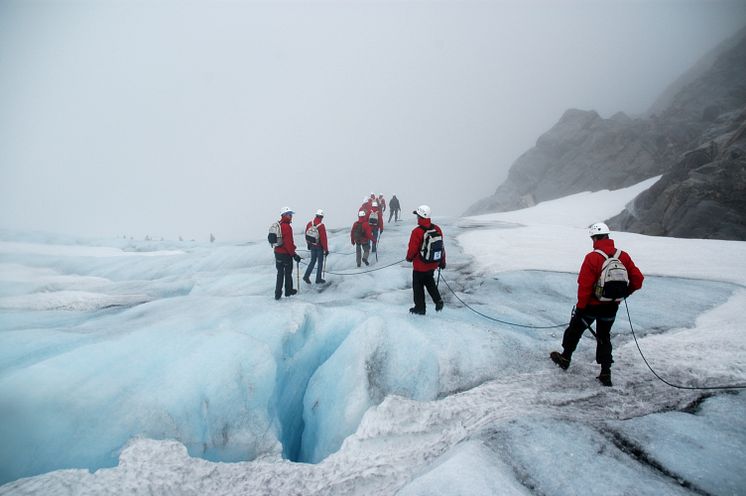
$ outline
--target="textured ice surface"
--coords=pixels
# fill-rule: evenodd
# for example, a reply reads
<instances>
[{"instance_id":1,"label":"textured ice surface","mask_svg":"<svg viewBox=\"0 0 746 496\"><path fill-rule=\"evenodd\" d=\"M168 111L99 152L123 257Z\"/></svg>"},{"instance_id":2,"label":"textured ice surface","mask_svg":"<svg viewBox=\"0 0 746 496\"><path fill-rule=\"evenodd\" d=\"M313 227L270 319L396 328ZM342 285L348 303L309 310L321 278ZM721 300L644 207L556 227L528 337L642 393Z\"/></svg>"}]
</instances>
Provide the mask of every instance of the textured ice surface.
<instances>
[{"instance_id":1,"label":"textured ice surface","mask_svg":"<svg viewBox=\"0 0 746 496\"><path fill-rule=\"evenodd\" d=\"M583 338L568 372L558 370L546 356L561 344L562 328L532 329L487 320L464 307L446 287L480 312L510 322L539 326L566 323L574 300L576 272L589 243L583 228L506 224L496 217L436 221L445 229L449 265L440 284L447 308L422 317L409 315L411 268L402 261L412 222L387 226L378 259L368 270L394 264L383 270L360 274L350 250L347 228L332 234L326 287L301 284L299 296L273 300L274 260L266 243L237 245L113 240L109 243L6 235L0 251L0 476L2 494L141 494L433 494L489 494L494 493L593 494L737 494L745 485L737 467L746 466L742 395L717 395L702 402L703 392L672 389L654 378L640 358L622 310L614 327L614 388L598 387L593 339ZM635 330L649 362L667 379L683 385L746 383L746 339L739 324L746 299L744 268L726 261L745 257L744 243L654 238L624 234L617 237L648 276L643 290L628 301Z\"/></svg>"}]
</instances>

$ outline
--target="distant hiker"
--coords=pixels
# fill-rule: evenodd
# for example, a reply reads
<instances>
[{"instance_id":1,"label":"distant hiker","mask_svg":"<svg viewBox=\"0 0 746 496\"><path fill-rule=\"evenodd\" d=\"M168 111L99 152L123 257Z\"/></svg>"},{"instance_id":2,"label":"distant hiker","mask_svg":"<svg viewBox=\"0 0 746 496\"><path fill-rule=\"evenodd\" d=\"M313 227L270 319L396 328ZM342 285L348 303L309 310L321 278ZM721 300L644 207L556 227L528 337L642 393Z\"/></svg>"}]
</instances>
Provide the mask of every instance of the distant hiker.
<instances>
[{"instance_id":1,"label":"distant hiker","mask_svg":"<svg viewBox=\"0 0 746 496\"><path fill-rule=\"evenodd\" d=\"M383 194L379 194L377 198L378 203L382 213L385 213L387 207L385 198L384 198Z\"/></svg>"},{"instance_id":2,"label":"distant hiker","mask_svg":"<svg viewBox=\"0 0 746 496\"><path fill-rule=\"evenodd\" d=\"M383 232L384 225L382 212L377 202L378 201L372 201L371 209L368 215L368 224L370 225L373 237L372 242L372 251L374 254L377 250L377 247L379 235Z\"/></svg>"},{"instance_id":3,"label":"distant hiker","mask_svg":"<svg viewBox=\"0 0 746 496\"><path fill-rule=\"evenodd\" d=\"M399 222L399 213L401 209L399 201L395 194L393 195L389 203L390 212L388 221L391 222L392 215L393 217L394 215L395 221Z\"/></svg>"},{"instance_id":4,"label":"distant hiker","mask_svg":"<svg viewBox=\"0 0 746 496\"><path fill-rule=\"evenodd\" d=\"M366 217L369 214L372 207L372 202L373 202L372 198L368 197L364 197L363 202L358 210L359 211L363 211L366 213Z\"/></svg>"},{"instance_id":5,"label":"distant hiker","mask_svg":"<svg viewBox=\"0 0 746 496\"><path fill-rule=\"evenodd\" d=\"M320 208L316 213L315 218L307 224L305 232L306 239L311 255L311 259L303 279L307 284L311 284L310 277L316 263L318 260L318 267L315 282L318 284L327 282L322 277L322 273L325 256L329 255L326 229L323 223L324 211Z\"/></svg>"},{"instance_id":6,"label":"distant hiker","mask_svg":"<svg viewBox=\"0 0 746 496\"><path fill-rule=\"evenodd\" d=\"M409 311L414 314L425 315L426 311L424 288L426 288L434 303L436 311L442 310L444 304L434 278L434 272L436 268L446 269L446 255L443 240L443 234L441 228L431 222L431 208L426 205L421 205L412 213L417 215L418 226L412 230L409 242L406 260L413 263L413 275L412 282L414 305Z\"/></svg>"},{"instance_id":7,"label":"distant hiker","mask_svg":"<svg viewBox=\"0 0 746 496\"><path fill-rule=\"evenodd\" d=\"M595 249L586 255L579 272L578 283L577 300L570 323L564 333L562 344L563 352L552 351L549 357L561 368L565 370L569 367L572 356L585 330L596 320L596 362L602 367L598 380L605 386L612 386L610 369L613 362L610 333L620 302L642 286L644 277L626 252L616 249L613 240L609 238L610 229L603 223L595 223L588 230Z\"/></svg>"},{"instance_id":8,"label":"distant hiker","mask_svg":"<svg viewBox=\"0 0 746 496\"><path fill-rule=\"evenodd\" d=\"M293 260L298 262L302 259L296 252L296 248L293 238L293 230L291 225L292 219L294 213L290 207L283 207L281 210L281 217L279 221L271 225L268 239L270 243L274 248L277 273L275 292L275 299L279 300L282 295L283 282L284 282L285 296L289 297L296 294L297 290L293 288L292 274L293 268Z\"/></svg>"},{"instance_id":9,"label":"distant hiker","mask_svg":"<svg viewBox=\"0 0 746 496\"><path fill-rule=\"evenodd\" d=\"M371 228L367 220L367 213L363 210L358 211L358 219L353 225L351 231L351 242L356 248L356 259L357 267L361 267L361 250L362 252L362 261L366 266L369 265L368 259L370 251L370 242L373 238Z\"/></svg>"}]
</instances>

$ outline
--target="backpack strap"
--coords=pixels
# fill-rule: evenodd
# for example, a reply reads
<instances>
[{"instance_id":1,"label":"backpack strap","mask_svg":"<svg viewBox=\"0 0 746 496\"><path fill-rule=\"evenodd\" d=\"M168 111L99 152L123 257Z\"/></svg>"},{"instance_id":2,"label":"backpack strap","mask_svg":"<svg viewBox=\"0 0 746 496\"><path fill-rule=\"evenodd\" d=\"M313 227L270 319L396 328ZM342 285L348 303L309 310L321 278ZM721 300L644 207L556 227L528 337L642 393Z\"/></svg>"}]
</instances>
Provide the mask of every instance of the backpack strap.
<instances>
[{"instance_id":1,"label":"backpack strap","mask_svg":"<svg viewBox=\"0 0 746 496\"><path fill-rule=\"evenodd\" d=\"M604 257L604 259L608 259L610 258L606 253L599 249L595 249L594 252L598 253Z\"/></svg>"},{"instance_id":2,"label":"backpack strap","mask_svg":"<svg viewBox=\"0 0 746 496\"><path fill-rule=\"evenodd\" d=\"M614 254L614 258L620 259L619 258L622 252L620 249L617 249Z\"/></svg>"}]
</instances>

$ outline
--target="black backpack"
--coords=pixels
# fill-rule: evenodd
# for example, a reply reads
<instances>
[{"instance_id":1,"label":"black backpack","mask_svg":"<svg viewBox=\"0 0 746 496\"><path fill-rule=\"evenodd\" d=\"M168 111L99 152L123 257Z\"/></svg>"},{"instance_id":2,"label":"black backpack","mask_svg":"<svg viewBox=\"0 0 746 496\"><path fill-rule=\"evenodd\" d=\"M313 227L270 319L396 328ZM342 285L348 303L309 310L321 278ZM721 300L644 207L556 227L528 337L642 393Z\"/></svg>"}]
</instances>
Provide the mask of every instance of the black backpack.
<instances>
[{"instance_id":1,"label":"black backpack","mask_svg":"<svg viewBox=\"0 0 746 496\"><path fill-rule=\"evenodd\" d=\"M443 252L443 240L442 236L434 224L428 228L420 226L424 231L422 244L419 252L422 260L427 263L439 262L441 260Z\"/></svg>"}]
</instances>

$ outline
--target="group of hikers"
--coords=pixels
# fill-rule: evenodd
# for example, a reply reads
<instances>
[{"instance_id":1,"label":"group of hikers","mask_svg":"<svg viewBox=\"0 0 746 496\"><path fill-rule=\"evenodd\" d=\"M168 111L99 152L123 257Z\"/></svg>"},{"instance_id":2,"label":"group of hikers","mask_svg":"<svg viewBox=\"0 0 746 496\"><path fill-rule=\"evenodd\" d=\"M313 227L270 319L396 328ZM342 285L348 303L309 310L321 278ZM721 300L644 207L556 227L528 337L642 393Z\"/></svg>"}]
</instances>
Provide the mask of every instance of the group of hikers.
<instances>
[{"instance_id":1,"label":"group of hikers","mask_svg":"<svg viewBox=\"0 0 746 496\"><path fill-rule=\"evenodd\" d=\"M588 232L594 249L585 256L578 275L577 302L573 309L572 317L563 335L562 352L552 351L549 358L563 370L569 369L572 356L585 330L590 330L596 337L596 362L602 368L597 378L603 386L611 386L612 347L610 333L621 301L642 287L644 276L626 252L616 248L607 224L600 222L591 225ZM405 260L413 264L412 285L414 306L409 309L410 314L426 315L425 288L429 294L437 311L443 310L444 303L434 277L435 270L446 269L446 255L441 228L432 222L430 206L421 205L412 212L417 217L417 226L411 232ZM361 268L361 262L368 266L370 253L376 253L384 228L383 215L386 209L386 202L382 195L371 193L363 202L350 232L351 244L356 247L356 265ZM275 299L280 300L284 284L286 298L297 293L292 284L292 261L300 262L301 258L296 252L291 224L294 212L288 207L283 207L279 222L272 225L268 238L274 249L277 272ZM323 284L322 271L324 257L329 254L326 230L323 222L324 210L317 210L315 218L306 225L306 239L311 255L311 260L303 278L310 285L310 275L317 264L316 283ZM393 214L398 222L400 203L394 194L388 205L390 209L389 223ZM590 326L596 322L595 333Z\"/></svg>"}]
</instances>

